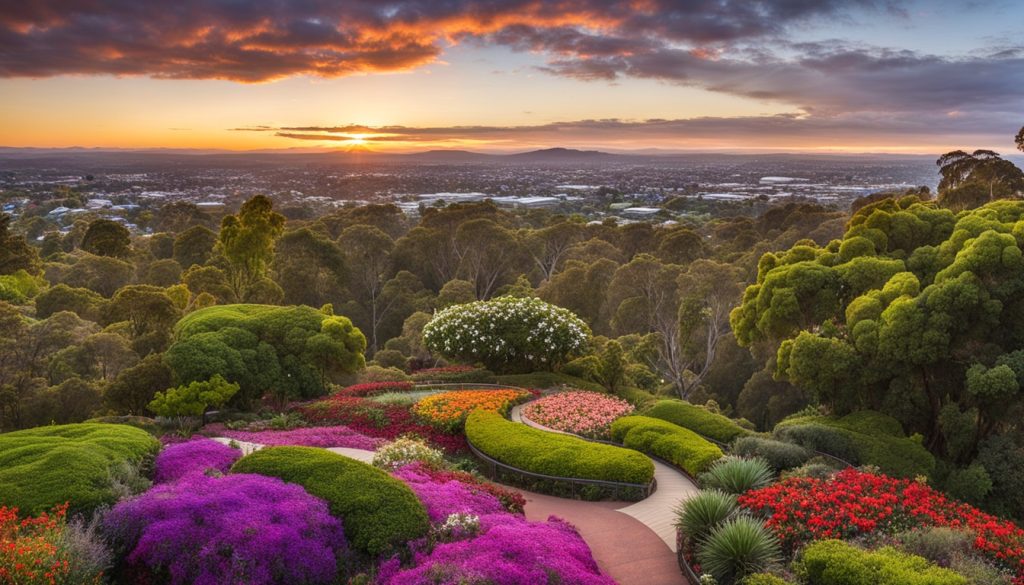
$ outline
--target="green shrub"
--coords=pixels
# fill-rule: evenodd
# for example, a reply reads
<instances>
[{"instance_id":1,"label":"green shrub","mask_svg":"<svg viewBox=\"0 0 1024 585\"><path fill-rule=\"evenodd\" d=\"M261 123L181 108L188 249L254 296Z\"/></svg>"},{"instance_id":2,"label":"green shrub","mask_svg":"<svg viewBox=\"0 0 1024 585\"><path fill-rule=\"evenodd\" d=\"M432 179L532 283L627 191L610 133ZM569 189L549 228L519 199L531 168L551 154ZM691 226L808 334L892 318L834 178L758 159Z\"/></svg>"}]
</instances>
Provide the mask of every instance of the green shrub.
<instances>
[{"instance_id":1,"label":"green shrub","mask_svg":"<svg viewBox=\"0 0 1024 585\"><path fill-rule=\"evenodd\" d=\"M188 384L169 389L164 392L157 392L147 408L162 417L189 416L201 416L209 408L218 408L224 405L239 389L239 385L228 382L217 373L206 381L194 381Z\"/></svg>"},{"instance_id":2,"label":"green shrub","mask_svg":"<svg viewBox=\"0 0 1024 585\"><path fill-rule=\"evenodd\" d=\"M233 472L259 474L274 477L303 486L307 492L328 502L331 513L342 520L346 537L355 549L376 556L390 551L395 547L425 535L430 527L424 506L404 483L369 465L323 449L308 447L272 447L257 451L239 460L232 468Z\"/></svg>"},{"instance_id":3,"label":"green shrub","mask_svg":"<svg viewBox=\"0 0 1024 585\"><path fill-rule=\"evenodd\" d=\"M597 383L574 377L563 373L545 372L534 372L527 374L502 375L497 377L498 383L527 388L546 389L560 387L568 387L597 392L606 392L603 386Z\"/></svg>"},{"instance_id":4,"label":"green shrub","mask_svg":"<svg viewBox=\"0 0 1024 585\"><path fill-rule=\"evenodd\" d=\"M382 349L373 354L373 361L378 365L385 368L394 368L404 370L407 362L407 357L398 350L388 349Z\"/></svg>"},{"instance_id":5,"label":"green shrub","mask_svg":"<svg viewBox=\"0 0 1024 585\"><path fill-rule=\"evenodd\" d=\"M431 383L460 383L464 384L479 383L495 383L496 379L495 374L486 368L476 367L469 368L455 367L441 367L437 368L430 368L414 372L410 377L413 382L420 383L424 382Z\"/></svg>"},{"instance_id":6,"label":"green shrub","mask_svg":"<svg viewBox=\"0 0 1024 585\"><path fill-rule=\"evenodd\" d=\"M16 304L23 304L40 294L47 285L47 281L39 276L32 275L22 268L11 274L0 275L0 300L6 301Z\"/></svg>"},{"instance_id":7,"label":"green shrub","mask_svg":"<svg viewBox=\"0 0 1024 585\"><path fill-rule=\"evenodd\" d=\"M710 439L725 443L729 443L738 437L750 435L752 432L744 428L728 417L710 412L703 407L676 400L664 400L658 402L644 414L648 416L661 419L689 429Z\"/></svg>"},{"instance_id":8,"label":"green shrub","mask_svg":"<svg viewBox=\"0 0 1024 585\"><path fill-rule=\"evenodd\" d=\"M790 582L769 573L757 573L748 576L741 581L741 585L790 585Z\"/></svg>"},{"instance_id":9,"label":"green shrub","mask_svg":"<svg viewBox=\"0 0 1024 585\"><path fill-rule=\"evenodd\" d=\"M786 471L781 474L781 479L786 479L790 477L807 477L819 479L828 479L841 469L838 463L832 460L821 457L815 457L799 467Z\"/></svg>"},{"instance_id":10,"label":"green shrub","mask_svg":"<svg viewBox=\"0 0 1024 585\"><path fill-rule=\"evenodd\" d=\"M634 405L638 409L644 409L648 408L658 401L658 397L646 390L627 386L623 386L616 391L617 395Z\"/></svg>"},{"instance_id":11,"label":"green shrub","mask_svg":"<svg viewBox=\"0 0 1024 585\"><path fill-rule=\"evenodd\" d=\"M920 475L930 476L935 469L935 459L917 439L905 436L898 421L881 413L870 411L860 411L840 418L811 415L792 417L780 422L775 429L776 435L809 448L835 456L854 464L869 464L877 466L886 474L898 477L911 478Z\"/></svg>"},{"instance_id":12,"label":"green shrub","mask_svg":"<svg viewBox=\"0 0 1024 585\"><path fill-rule=\"evenodd\" d=\"M956 557L972 553L974 537L970 532L946 527L927 527L922 529L910 530L897 534L895 538L901 549L908 553L922 557L931 562L944 566L949 566Z\"/></svg>"},{"instance_id":13,"label":"green shrub","mask_svg":"<svg viewBox=\"0 0 1024 585\"><path fill-rule=\"evenodd\" d=\"M663 459L681 468L691 475L696 475L706 470L710 465L723 456L721 449L716 445L704 439L692 431L662 420L644 416L626 416L618 419L612 423L611 430L612 440L621 443L625 446Z\"/></svg>"},{"instance_id":14,"label":"green shrub","mask_svg":"<svg viewBox=\"0 0 1024 585\"><path fill-rule=\"evenodd\" d=\"M700 476L701 485L707 488L716 488L731 494L739 495L749 490L764 487L772 483L774 475L768 462L759 458L748 459L732 456L728 456L719 460L705 473Z\"/></svg>"},{"instance_id":15,"label":"green shrub","mask_svg":"<svg viewBox=\"0 0 1024 585\"><path fill-rule=\"evenodd\" d=\"M619 447L589 442L572 436L544 431L509 421L496 412L477 410L468 415L465 427L467 439L478 449L489 456L510 466L527 471L551 476L645 484L653 479L654 467L650 459L636 451Z\"/></svg>"},{"instance_id":16,"label":"green shrub","mask_svg":"<svg viewBox=\"0 0 1024 585\"><path fill-rule=\"evenodd\" d=\"M834 456L856 466L860 463L859 450L852 435L844 430L817 423L810 423L783 427L777 426L774 433L779 439L801 445L808 449Z\"/></svg>"},{"instance_id":17,"label":"green shrub","mask_svg":"<svg viewBox=\"0 0 1024 585\"><path fill-rule=\"evenodd\" d=\"M99 506L114 503L119 490L112 479L112 469L124 463L145 467L160 449L160 443L148 432L126 425L81 423L77 424L39 427L0 435L0 505L18 507L21 514L36 514L68 501L72 512L89 512Z\"/></svg>"},{"instance_id":18,"label":"green shrub","mask_svg":"<svg viewBox=\"0 0 1024 585\"><path fill-rule=\"evenodd\" d=\"M806 462L812 456L811 452L797 444L779 441L762 437L751 436L738 438L732 445L730 452L740 457L759 457L765 459L777 472L798 467Z\"/></svg>"},{"instance_id":19,"label":"green shrub","mask_svg":"<svg viewBox=\"0 0 1024 585\"><path fill-rule=\"evenodd\" d=\"M719 525L700 545L697 552L697 557L703 571L712 575L720 585L732 585L740 582L746 576L763 571L781 558L779 543L773 534L759 520L746 516L737 516Z\"/></svg>"},{"instance_id":20,"label":"green shrub","mask_svg":"<svg viewBox=\"0 0 1024 585\"><path fill-rule=\"evenodd\" d=\"M932 565L924 558L906 553L887 547L872 551L865 551L840 540L826 540L813 543L805 548L797 565L798 571L813 585L968 585L968 579L949 570Z\"/></svg>"},{"instance_id":21,"label":"green shrub","mask_svg":"<svg viewBox=\"0 0 1024 585\"><path fill-rule=\"evenodd\" d=\"M701 491L694 496L681 502L675 511L676 515L676 527L692 542L699 542L704 540L711 532L715 528L735 514L737 507L736 496L719 490L710 489Z\"/></svg>"},{"instance_id":22,"label":"green shrub","mask_svg":"<svg viewBox=\"0 0 1024 585\"><path fill-rule=\"evenodd\" d=\"M247 304L213 306L192 312L180 320L175 327L175 341L164 355L179 384L205 380L216 374L241 386L234 398L234 402L244 406L269 391L280 401L290 398L310 398L326 393L325 384L364 367L365 336L346 317L329 315L307 306L280 306Z\"/></svg>"},{"instance_id":23,"label":"green shrub","mask_svg":"<svg viewBox=\"0 0 1024 585\"><path fill-rule=\"evenodd\" d=\"M372 363L358 373L358 379L359 383L389 382L396 381L405 381L409 380L409 376L403 371L397 368L386 368Z\"/></svg>"}]
</instances>

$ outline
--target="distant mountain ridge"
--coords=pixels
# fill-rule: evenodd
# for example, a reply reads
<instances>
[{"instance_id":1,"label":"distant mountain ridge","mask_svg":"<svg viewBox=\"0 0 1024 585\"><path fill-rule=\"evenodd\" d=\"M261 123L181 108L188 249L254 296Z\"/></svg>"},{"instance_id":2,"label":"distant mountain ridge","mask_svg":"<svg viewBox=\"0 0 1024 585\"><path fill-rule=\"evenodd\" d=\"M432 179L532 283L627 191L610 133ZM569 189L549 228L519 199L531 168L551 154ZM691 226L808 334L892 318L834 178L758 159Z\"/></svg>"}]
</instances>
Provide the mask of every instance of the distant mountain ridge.
<instances>
[{"instance_id":1,"label":"distant mountain ridge","mask_svg":"<svg viewBox=\"0 0 1024 585\"><path fill-rule=\"evenodd\" d=\"M481 164L584 165L619 163L666 163L691 161L736 160L852 159L933 160L936 155L807 153L778 153L674 152L618 153L557 147L514 153L484 153L465 150L431 150L409 153L393 153L359 149L330 151L301 149L245 151L161 148L133 149L72 147L66 148L0 147L0 169L6 164L55 164L67 160L119 166L165 161L181 164L232 164L241 166L269 164L324 164L397 163L420 164Z\"/></svg>"}]
</instances>

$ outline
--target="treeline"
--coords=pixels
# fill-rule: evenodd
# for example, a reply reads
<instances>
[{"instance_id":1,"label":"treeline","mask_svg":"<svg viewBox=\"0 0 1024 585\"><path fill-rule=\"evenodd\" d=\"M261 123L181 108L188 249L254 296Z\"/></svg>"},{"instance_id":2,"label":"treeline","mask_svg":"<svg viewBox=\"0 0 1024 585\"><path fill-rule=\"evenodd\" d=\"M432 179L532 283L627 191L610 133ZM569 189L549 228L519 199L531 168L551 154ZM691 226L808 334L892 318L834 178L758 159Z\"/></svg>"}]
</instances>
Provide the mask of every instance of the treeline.
<instances>
[{"instance_id":1,"label":"treeline","mask_svg":"<svg viewBox=\"0 0 1024 585\"><path fill-rule=\"evenodd\" d=\"M842 233L844 213L809 203L781 205L756 218L724 218L701 224L600 223L541 211L507 212L488 202L429 209L415 222L391 204L350 207L320 218L289 220L274 210L271 199L258 195L219 220L191 204L178 202L156 209L149 220L161 232L135 237L122 224L102 217L80 218L64 236L50 230L31 241L3 215L0 290L4 351L0 369L0 423L6 429L82 419L97 412L144 414L152 394L176 383L163 355L173 341L173 327L184 314L215 304L249 303L330 307L334 314L347 316L366 335L370 363L409 370L437 364L437 358L424 349L419 333L433 311L454 304L509 294L536 296L577 312L598 336L596 354L601 355L608 339L616 339L631 385L733 404L757 363L736 346L728 329L727 314L754 273L760 253L808 239L824 244ZM574 374L593 377L594 359L574 364ZM18 227L38 224L37 218L23 219Z\"/></svg>"}]
</instances>

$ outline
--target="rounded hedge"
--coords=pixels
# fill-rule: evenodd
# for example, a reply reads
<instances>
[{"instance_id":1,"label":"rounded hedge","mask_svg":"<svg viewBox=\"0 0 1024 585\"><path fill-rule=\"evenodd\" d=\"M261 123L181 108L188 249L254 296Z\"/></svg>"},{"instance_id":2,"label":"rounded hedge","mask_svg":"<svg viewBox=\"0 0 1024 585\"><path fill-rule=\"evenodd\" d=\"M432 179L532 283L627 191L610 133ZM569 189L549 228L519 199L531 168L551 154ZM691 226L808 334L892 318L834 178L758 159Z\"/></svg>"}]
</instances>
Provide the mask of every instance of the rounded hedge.
<instances>
[{"instance_id":1,"label":"rounded hedge","mask_svg":"<svg viewBox=\"0 0 1024 585\"><path fill-rule=\"evenodd\" d=\"M427 512L412 490L399 480L372 466L323 449L308 447L269 447L255 452L239 460L232 468L233 473L253 473L277 478L303 486L309 493L327 501L332 514L342 520L346 536L353 548L375 556L389 552L395 547L425 535L429 528Z\"/></svg>"},{"instance_id":2,"label":"rounded hedge","mask_svg":"<svg viewBox=\"0 0 1024 585\"><path fill-rule=\"evenodd\" d=\"M111 467L124 463L140 466L146 466L160 449L160 442L147 432L127 425L88 423L39 427L0 435L0 505L18 508L22 515L36 514L68 501L71 512L88 512L101 505L113 503L118 498L110 481Z\"/></svg>"},{"instance_id":3,"label":"rounded hedge","mask_svg":"<svg viewBox=\"0 0 1024 585\"><path fill-rule=\"evenodd\" d=\"M746 458L760 457L767 461L778 472L799 467L809 460L814 455L811 451L797 444L756 436L748 436L737 439L732 445L730 450L732 454Z\"/></svg>"},{"instance_id":4,"label":"rounded hedge","mask_svg":"<svg viewBox=\"0 0 1024 585\"><path fill-rule=\"evenodd\" d=\"M654 475L654 466L650 459L635 450L591 442L569 435L544 431L509 421L496 412L477 410L470 414L466 422L466 435L469 442L481 452L507 465L526 471L557 477L600 480L639 484L645 484L651 481Z\"/></svg>"},{"instance_id":5,"label":"rounded hedge","mask_svg":"<svg viewBox=\"0 0 1024 585\"><path fill-rule=\"evenodd\" d=\"M658 402L643 414L651 417L660 419L691 430L703 436L722 443L730 443L736 438L753 434L750 430L744 428L734 421L725 416L711 412L703 407L677 400L663 400Z\"/></svg>"},{"instance_id":6,"label":"rounded hedge","mask_svg":"<svg viewBox=\"0 0 1024 585\"><path fill-rule=\"evenodd\" d=\"M307 306L282 306L247 304L213 306L191 312L175 325L175 340L164 355L167 365L171 367L179 384L208 380L215 374L240 385L240 390L232 399L233 404L246 405L270 390L279 398L309 398L326 394L325 382L335 381L364 367L365 336L347 317L331 315Z\"/></svg>"},{"instance_id":7,"label":"rounded hedge","mask_svg":"<svg viewBox=\"0 0 1024 585\"><path fill-rule=\"evenodd\" d=\"M905 435L898 421L887 415L873 411L861 411L839 418L824 416L796 416L788 418L776 425L775 434L780 437L848 461L854 464L869 464L878 466L886 474L903 478L912 478L919 475L930 476L935 470L936 462L934 457L919 441Z\"/></svg>"},{"instance_id":8,"label":"rounded hedge","mask_svg":"<svg viewBox=\"0 0 1024 585\"><path fill-rule=\"evenodd\" d=\"M627 447L664 459L694 476L704 471L724 454L719 447L687 429L662 420L644 416L628 416L615 420L611 426L612 440L621 443Z\"/></svg>"},{"instance_id":9,"label":"rounded hedge","mask_svg":"<svg viewBox=\"0 0 1024 585\"><path fill-rule=\"evenodd\" d=\"M810 544L804 550L798 564L798 572L816 585L967 585L969 579L950 570L930 564L926 559L887 547L872 551L865 551L840 540L825 540Z\"/></svg>"},{"instance_id":10,"label":"rounded hedge","mask_svg":"<svg viewBox=\"0 0 1024 585\"><path fill-rule=\"evenodd\" d=\"M547 371L584 351L591 334L589 327L569 310L532 298L501 297L495 299L451 306L436 313L423 330L424 340L428 348L448 357L469 362L481 362L493 371L505 373Z\"/></svg>"}]
</instances>

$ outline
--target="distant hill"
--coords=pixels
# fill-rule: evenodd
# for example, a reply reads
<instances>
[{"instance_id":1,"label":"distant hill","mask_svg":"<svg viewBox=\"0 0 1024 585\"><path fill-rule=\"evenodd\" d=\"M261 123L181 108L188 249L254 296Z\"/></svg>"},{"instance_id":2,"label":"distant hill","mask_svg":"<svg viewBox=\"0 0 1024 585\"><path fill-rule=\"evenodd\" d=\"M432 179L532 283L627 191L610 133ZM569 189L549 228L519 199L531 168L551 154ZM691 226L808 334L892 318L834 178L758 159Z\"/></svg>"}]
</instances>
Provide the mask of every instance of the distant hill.
<instances>
[{"instance_id":1,"label":"distant hill","mask_svg":"<svg viewBox=\"0 0 1024 585\"><path fill-rule=\"evenodd\" d=\"M267 166L286 167L300 165L391 164L446 165L548 165L643 164L672 165L692 163L710 163L730 161L734 163L830 160L862 161L866 160L909 161L934 161L935 155L799 153L635 152L608 152L557 147L517 153L483 153L464 150L432 150L414 153L390 153L361 148L342 150L285 149L279 150L241 151L194 149L125 149L103 148L28 148L0 147L0 170L12 170L18 168L37 168L75 164L108 168L157 167L165 165L202 168Z\"/></svg>"}]
</instances>

